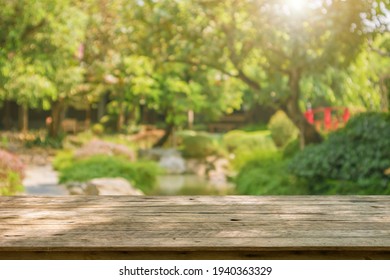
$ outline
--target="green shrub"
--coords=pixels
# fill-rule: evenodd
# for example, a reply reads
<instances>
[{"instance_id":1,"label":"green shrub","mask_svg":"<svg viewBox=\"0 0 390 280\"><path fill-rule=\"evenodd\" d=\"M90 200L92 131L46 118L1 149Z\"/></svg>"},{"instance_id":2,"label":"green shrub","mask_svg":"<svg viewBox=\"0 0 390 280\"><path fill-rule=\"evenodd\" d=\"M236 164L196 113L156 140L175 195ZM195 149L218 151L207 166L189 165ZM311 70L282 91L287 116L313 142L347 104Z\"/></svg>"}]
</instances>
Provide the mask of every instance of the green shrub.
<instances>
[{"instance_id":1,"label":"green shrub","mask_svg":"<svg viewBox=\"0 0 390 280\"><path fill-rule=\"evenodd\" d=\"M276 147L270 135L270 131L265 131L247 132L238 130L234 130L227 133L223 136L223 140L224 146L231 154L231 164L234 170L240 170L247 162L263 157L264 154L274 153L276 151Z\"/></svg>"},{"instance_id":2,"label":"green shrub","mask_svg":"<svg viewBox=\"0 0 390 280\"><path fill-rule=\"evenodd\" d=\"M58 151L55 157L52 162L53 168L58 171L60 171L72 165L74 161L74 156L73 151L69 150L60 150L62 151Z\"/></svg>"},{"instance_id":3,"label":"green shrub","mask_svg":"<svg viewBox=\"0 0 390 280\"><path fill-rule=\"evenodd\" d=\"M279 110L272 116L269 122L268 127L271 132L272 139L274 140L275 144L279 147L283 147L292 140L297 137L298 133L298 129L296 127L283 111Z\"/></svg>"},{"instance_id":4,"label":"green shrub","mask_svg":"<svg viewBox=\"0 0 390 280\"><path fill-rule=\"evenodd\" d=\"M191 133L181 134L181 149L183 157L188 158L196 158L201 159L211 155L218 155L222 153L222 149L221 149L217 139L208 133L202 132L197 133L193 132Z\"/></svg>"},{"instance_id":5,"label":"green shrub","mask_svg":"<svg viewBox=\"0 0 390 280\"><path fill-rule=\"evenodd\" d=\"M276 149L271 137L269 131L263 131L247 132L239 130L234 130L227 133L223 136L223 142L224 146L229 152L233 152L239 149L245 149L249 150L256 149L260 149L268 151L275 151Z\"/></svg>"},{"instance_id":6,"label":"green shrub","mask_svg":"<svg viewBox=\"0 0 390 280\"><path fill-rule=\"evenodd\" d=\"M363 194L369 192L378 191L378 194L384 194L389 192L390 184L390 178L386 171L390 166L390 116L385 114L377 113L364 113L350 120L346 127L330 135L329 138L319 145L307 147L305 150L297 154L292 160L289 168L293 174L305 179L313 192L326 193L338 193L342 194L349 193ZM342 189L345 184L345 191Z\"/></svg>"},{"instance_id":7,"label":"green shrub","mask_svg":"<svg viewBox=\"0 0 390 280\"><path fill-rule=\"evenodd\" d=\"M11 196L21 192L23 192L24 188L22 184L22 180L18 172L7 172L7 177L0 179L0 196Z\"/></svg>"},{"instance_id":8,"label":"green shrub","mask_svg":"<svg viewBox=\"0 0 390 280\"><path fill-rule=\"evenodd\" d=\"M339 180L326 179L322 181L317 181L301 180L301 184L306 186L308 190L308 194L315 195L319 194L322 195L390 195L390 188L381 186L371 179L367 179L367 184L363 189L360 183L351 181Z\"/></svg>"},{"instance_id":9,"label":"green shrub","mask_svg":"<svg viewBox=\"0 0 390 280\"><path fill-rule=\"evenodd\" d=\"M291 158L297 154L301 149L300 148L300 142L299 138L297 138L287 143L283 149L283 158L288 159L286 158Z\"/></svg>"},{"instance_id":10,"label":"green shrub","mask_svg":"<svg viewBox=\"0 0 390 280\"><path fill-rule=\"evenodd\" d=\"M261 156L258 155L257 158L247 162L239 172L235 180L237 193L244 195L297 195L306 194L307 190L296 183L294 178L288 174L286 161L283 161L280 152L268 152L270 153L265 153Z\"/></svg>"},{"instance_id":11,"label":"green shrub","mask_svg":"<svg viewBox=\"0 0 390 280\"><path fill-rule=\"evenodd\" d=\"M9 139L5 136L1 136L0 143L0 150L1 148L3 149L7 149L9 145Z\"/></svg>"},{"instance_id":12,"label":"green shrub","mask_svg":"<svg viewBox=\"0 0 390 280\"><path fill-rule=\"evenodd\" d=\"M97 123L93 125L91 129L91 130L94 135L98 135L99 136L103 134L105 130L103 125L99 123Z\"/></svg>"},{"instance_id":13,"label":"green shrub","mask_svg":"<svg viewBox=\"0 0 390 280\"><path fill-rule=\"evenodd\" d=\"M266 157L271 154L272 155L276 152L271 150L269 151L261 149L251 149L244 147L242 147L234 151L234 154L231 155L230 163L232 168L235 170L241 170L247 163Z\"/></svg>"},{"instance_id":14,"label":"green shrub","mask_svg":"<svg viewBox=\"0 0 390 280\"><path fill-rule=\"evenodd\" d=\"M95 178L112 177L121 177L129 181L136 187L140 189L145 193L151 192L155 184L157 175L159 170L157 164L153 162L130 162L122 157L104 156L94 156L89 158L77 161L61 170L59 178L60 183L71 182L84 182Z\"/></svg>"}]
</instances>

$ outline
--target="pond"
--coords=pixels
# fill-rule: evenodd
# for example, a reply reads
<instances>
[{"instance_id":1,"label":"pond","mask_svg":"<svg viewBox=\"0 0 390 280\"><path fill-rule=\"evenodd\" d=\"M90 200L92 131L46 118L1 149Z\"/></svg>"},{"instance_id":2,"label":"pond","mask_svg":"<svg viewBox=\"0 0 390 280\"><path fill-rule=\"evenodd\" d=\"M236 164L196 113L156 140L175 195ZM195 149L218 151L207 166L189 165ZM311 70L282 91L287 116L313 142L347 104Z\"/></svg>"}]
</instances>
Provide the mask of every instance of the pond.
<instances>
[{"instance_id":1,"label":"pond","mask_svg":"<svg viewBox=\"0 0 390 280\"><path fill-rule=\"evenodd\" d=\"M191 174L187 174L183 175L162 175L158 176L157 181L157 186L154 194L157 195L222 195L233 194L234 184L225 181L217 182L213 182L209 180L205 177Z\"/></svg>"},{"instance_id":2,"label":"pond","mask_svg":"<svg viewBox=\"0 0 390 280\"><path fill-rule=\"evenodd\" d=\"M233 194L234 186L232 183L222 181L220 182L212 182L201 176L189 174L182 175L161 175L157 177L157 182L155 190L152 194L155 195L220 195ZM58 184L58 179L57 174L49 164L44 166L33 166L26 169L26 177L23 183L25 187L25 194L33 196L55 196L68 195L67 189L63 186Z\"/></svg>"}]
</instances>

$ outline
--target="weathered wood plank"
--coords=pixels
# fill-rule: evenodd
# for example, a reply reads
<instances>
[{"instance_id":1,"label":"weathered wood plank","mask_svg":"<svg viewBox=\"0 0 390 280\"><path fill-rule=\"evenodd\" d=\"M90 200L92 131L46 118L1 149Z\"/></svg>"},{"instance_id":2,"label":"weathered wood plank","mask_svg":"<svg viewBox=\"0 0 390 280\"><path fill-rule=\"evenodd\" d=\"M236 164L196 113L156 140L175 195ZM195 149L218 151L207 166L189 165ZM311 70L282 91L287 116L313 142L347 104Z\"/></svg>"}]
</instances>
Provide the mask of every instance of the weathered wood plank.
<instances>
[{"instance_id":1,"label":"weathered wood plank","mask_svg":"<svg viewBox=\"0 0 390 280\"><path fill-rule=\"evenodd\" d=\"M295 250L281 251L254 251L250 252L237 250L231 251L226 250L222 252L216 251L136 251L138 252L130 251L79 251L75 252L69 251L21 251L17 252L13 251L6 251L0 252L1 259L16 260L14 259L34 260L38 259L61 260L128 260L152 260L150 259L171 260L183 259L192 260L197 260L201 259L208 260L243 259L250 260L304 260L337 260L353 259L378 260L389 259L389 253L385 251L353 251L331 250L321 251L323 250L303 251Z\"/></svg>"},{"instance_id":2,"label":"weathered wood plank","mask_svg":"<svg viewBox=\"0 0 390 280\"><path fill-rule=\"evenodd\" d=\"M107 204L115 208L115 205L122 206L124 202L128 202L132 205L145 205L145 201L150 202L150 206L159 205L170 205L174 206L178 205L198 205L203 203L207 205L256 205L271 204L275 202L284 202L286 205L291 204L295 205L298 200L300 205L307 203L312 205L331 204L345 204L349 205L354 204L379 204L384 203L386 204L390 202L390 196L325 196L275 196L263 197L260 201L258 197L248 196L234 196L218 197L208 196L186 197L166 197L162 196L158 197L138 196L139 197L117 196L105 196L103 201L99 197L89 196L73 196L71 200L67 197L2 197L0 204L6 203L8 207L13 207L12 205L22 204L31 205L53 205L57 207L64 203L81 207L87 202L89 207L99 206Z\"/></svg>"},{"instance_id":3,"label":"weathered wood plank","mask_svg":"<svg viewBox=\"0 0 390 280\"><path fill-rule=\"evenodd\" d=\"M240 196L216 197L201 196L195 197L138 197L118 196L112 197L74 196L72 197L0 197L0 258L11 258L21 254L19 258L36 258L33 256L49 256L46 258L76 258L79 252L79 258L113 258L117 251L117 258L133 258L137 256L141 258L218 258L253 258L288 258L338 258L342 255L348 258L390 258L390 196L334 196L324 197L316 196L262 197Z\"/></svg>"}]
</instances>

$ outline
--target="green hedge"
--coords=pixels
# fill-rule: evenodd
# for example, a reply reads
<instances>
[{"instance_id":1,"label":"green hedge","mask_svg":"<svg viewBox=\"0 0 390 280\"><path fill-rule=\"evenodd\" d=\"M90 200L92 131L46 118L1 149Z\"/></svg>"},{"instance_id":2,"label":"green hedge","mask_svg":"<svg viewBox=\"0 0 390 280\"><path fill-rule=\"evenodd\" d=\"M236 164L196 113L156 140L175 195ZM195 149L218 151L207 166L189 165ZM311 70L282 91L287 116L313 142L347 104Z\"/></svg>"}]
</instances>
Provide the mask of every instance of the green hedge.
<instances>
[{"instance_id":1,"label":"green hedge","mask_svg":"<svg viewBox=\"0 0 390 280\"><path fill-rule=\"evenodd\" d=\"M376 113L365 113L357 116L349 121L345 128L338 131L330 135L328 139L318 145L308 147L293 158L289 166L289 170L294 174L306 180L313 192L335 194L390 194L390 177L387 170L390 168L390 117L388 114Z\"/></svg>"}]
</instances>

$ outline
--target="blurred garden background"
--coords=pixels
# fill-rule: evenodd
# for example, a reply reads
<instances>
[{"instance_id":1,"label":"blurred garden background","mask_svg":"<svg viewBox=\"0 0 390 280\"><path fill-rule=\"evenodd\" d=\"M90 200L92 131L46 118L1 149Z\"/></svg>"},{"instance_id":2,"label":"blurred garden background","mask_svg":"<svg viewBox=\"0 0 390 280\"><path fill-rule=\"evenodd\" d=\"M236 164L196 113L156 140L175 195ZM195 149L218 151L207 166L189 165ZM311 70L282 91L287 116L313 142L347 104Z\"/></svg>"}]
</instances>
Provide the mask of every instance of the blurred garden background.
<instances>
[{"instance_id":1,"label":"blurred garden background","mask_svg":"<svg viewBox=\"0 0 390 280\"><path fill-rule=\"evenodd\" d=\"M390 194L390 0L129 0L0 0L0 195L128 194L143 195L293 195Z\"/></svg>"}]
</instances>

